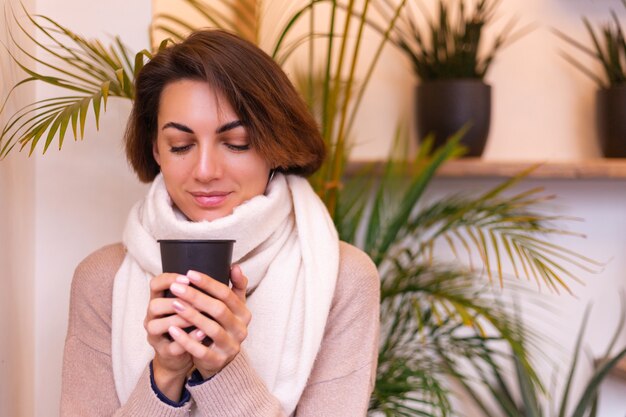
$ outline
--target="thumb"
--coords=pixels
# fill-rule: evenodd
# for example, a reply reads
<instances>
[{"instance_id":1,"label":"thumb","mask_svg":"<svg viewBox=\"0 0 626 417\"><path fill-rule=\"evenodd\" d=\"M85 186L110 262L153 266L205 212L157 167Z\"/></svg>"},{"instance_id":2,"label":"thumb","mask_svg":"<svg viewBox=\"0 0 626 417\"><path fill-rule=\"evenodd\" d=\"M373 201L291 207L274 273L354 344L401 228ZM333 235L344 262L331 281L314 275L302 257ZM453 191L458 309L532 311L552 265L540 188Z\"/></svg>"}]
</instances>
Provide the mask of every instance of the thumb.
<instances>
[{"instance_id":1,"label":"thumb","mask_svg":"<svg viewBox=\"0 0 626 417\"><path fill-rule=\"evenodd\" d=\"M246 291L248 283L248 279L243 273L239 265L233 265L231 268L231 275L232 291L244 302L246 298Z\"/></svg>"}]
</instances>

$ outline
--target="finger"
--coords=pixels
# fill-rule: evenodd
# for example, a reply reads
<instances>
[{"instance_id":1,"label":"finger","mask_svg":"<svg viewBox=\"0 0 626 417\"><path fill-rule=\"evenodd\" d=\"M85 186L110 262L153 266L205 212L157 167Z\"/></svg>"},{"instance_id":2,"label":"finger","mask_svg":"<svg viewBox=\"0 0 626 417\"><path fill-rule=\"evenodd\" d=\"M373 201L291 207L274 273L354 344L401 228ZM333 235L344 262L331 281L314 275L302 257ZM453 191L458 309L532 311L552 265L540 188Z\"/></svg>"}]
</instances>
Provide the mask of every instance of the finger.
<instances>
[{"instance_id":1,"label":"finger","mask_svg":"<svg viewBox=\"0 0 626 417\"><path fill-rule=\"evenodd\" d=\"M211 367L211 362L215 367L219 364L223 357L223 355L206 347L179 328L173 326L168 329L169 333L174 340L185 349L185 351L197 358L200 358Z\"/></svg>"},{"instance_id":2,"label":"finger","mask_svg":"<svg viewBox=\"0 0 626 417\"><path fill-rule=\"evenodd\" d=\"M148 338L149 343L153 346L156 351L161 352L166 351L168 354L176 356L186 353L185 349L172 339L168 331L157 335L149 335ZM189 333L194 339L203 342L207 337L205 333L201 330L193 328Z\"/></svg>"},{"instance_id":3,"label":"finger","mask_svg":"<svg viewBox=\"0 0 626 417\"><path fill-rule=\"evenodd\" d=\"M201 342L207 337L205 333L201 329L197 329L190 333L194 339L200 342Z\"/></svg>"},{"instance_id":4,"label":"finger","mask_svg":"<svg viewBox=\"0 0 626 417\"><path fill-rule=\"evenodd\" d=\"M179 299L174 301L172 304L176 312L190 321L200 328L198 321L204 322L203 317L199 312L204 313L216 321L228 331L237 335L235 337L239 339L242 332L247 334L246 329L249 320L250 314L245 304L240 300L231 292L231 297L238 301L231 304L235 304L234 311L224 302L209 296L190 286L179 285L174 283L170 288ZM193 306L193 310L181 314L186 308Z\"/></svg>"},{"instance_id":5,"label":"finger","mask_svg":"<svg viewBox=\"0 0 626 417\"><path fill-rule=\"evenodd\" d=\"M226 297L230 290L229 286L207 275L197 271L189 270L186 276L191 282L191 283L202 291L214 297L219 298Z\"/></svg>"},{"instance_id":6,"label":"finger","mask_svg":"<svg viewBox=\"0 0 626 417\"><path fill-rule=\"evenodd\" d=\"M172 342L168 343L167 348L169 354L173 356L179 356L185 353L186 353L186 351L183 346L182 346L177 342L173 341L175 342Z\"/></svg>"},{"instance_id":7,"label":"finger","mask_svg":"<svg viewBox=\"0 0 626 417\"><path fill-rule=\"evenodd\" d=\"M159 298L163 297L163 292L168 289L170 285L174 282L178 282L185 285L189 284L189 279L184 275L177 274L173 273L164 273L153 277L150 281L150 287L151 299Z\"/></svg>"},{"instance_id":8,"label":"finger","mask_svg":"<svg viewBox=\"0 0 626 417\"><path fill-rule=\"evenodd\" d=\"M244 303L246 299L246 294L248 283L248 279L243 273L239 265L234 265L231 269L231 274L232 290L238 298L239 297Z\"/></svg>"},{"instance_id":9,"label":"finger","mask_svg":"<svg viewBox=\"0 0 626 417\"><path fill-rule=\"evenodd\" d=\"M247 336L247 326L241 322L238 318L231 313L224 315L229 318L226 321L228 325L223 324L212 316L208 317L192 306L179 300L175 300L174 307L179 315L196 327L202 330L218 345L227 346L234 343L241 343ZM223 310L227 311L225 305Z\"/></svg>"},{"instance_id":10,"label":"finger","mask_svg":"<svg viewBox=\"0 0 626 417\"><path fill-rule=\"evenodd\" d=\"M151 319L157 318L161 318L166 316L175 314L176 312L173 306L174 298L156 298L151 300L148 306L148 318Z\"/></svg>"},{"instance_id":11,"label":"finger","mask_svg":"<svg viewBox=\"0 0 626 417\"><path fill-rule=\"evenodd\" d=\"M191 327L193 324L181 316L177 314L169 316L163 318L150 320L146 323L145 328L149 336L156 338L164 337L162 336L167 333L167 329L171 326L177 326L182 328Z\"/></svg>"},{"instance_id":12,"label":"finger","mask_svg":"<svg viewBox=\"0 0 626 417\"><path fill-rule=\"evenodd\" d=\"M175 341L168 344L168 349L170 354L174 356L178 356L187 352L182 345ZM200 342L201 342L207 337L202 330L197 330L197 329L189 333L191 337ZM169 330L168 333L169 335Z\"/></svg>"},{"instance_id":13,"label":"finger","mask_svg":"<svg viewBox=\"0 0 626 417\"><path fill-rule=\"evenodd\" d=\"M221 301L236 315L245 323L249 323L250 315L249 311L246 306L244 301L238 296L227 286L215 280L204 274L194 271L189 271L187 275L193 285L194 285L211 298L217 299ZM204 311L207 311L202 307L198 306L194 301L199 296L193 291L188 291L186 295L181 292L175 292L178 290L185 290L182 286L172 286L169 287L177 296L189 302ZM212 312L206 312L213 316ZM241 285L241 278L239 282Z\"/></svg>"}]
</instances>

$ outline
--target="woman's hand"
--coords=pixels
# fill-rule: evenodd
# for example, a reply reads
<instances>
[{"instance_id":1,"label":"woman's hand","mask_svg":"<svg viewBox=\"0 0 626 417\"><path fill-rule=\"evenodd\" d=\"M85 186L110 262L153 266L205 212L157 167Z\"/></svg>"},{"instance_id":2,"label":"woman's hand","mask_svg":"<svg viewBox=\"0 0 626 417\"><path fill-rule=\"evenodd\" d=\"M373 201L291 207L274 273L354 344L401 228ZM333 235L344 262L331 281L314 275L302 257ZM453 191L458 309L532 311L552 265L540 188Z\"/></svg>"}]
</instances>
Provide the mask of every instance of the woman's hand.
<instances>
[{"instance_id":1,"label":"woman's hand","mask_svg":"<svg viewBox=\"0 0 626 417\"><path fill-rule=\"evenodd\" d=\"M239 266L232 266L231 271L232 289L204 274L191 270L187 275L190 281L202 291L178 282L172 282L169 289L179 298L171 303L180 319L186 323L190 323L213 340L212 344L207 347L200 342L198 337L188 335L181 329L181 325L174 324L168 329L171 336L178 345L191 355L194 364L205 380L214 375L230 363L239 352L243 341L247 337L251 314L245 304L247 281Z\"/></svg>"},{"instance_id":2,"label":"woman's hand","mask_svg":"<svg viewBox=\"0 0 626 417\"><path fill-rule=\"evenodd\" d=\"M150 300L146 317L144 321L144 326L148 334L148 341L155 351L155 356L153 362L153 374L156 385L163 394L173 401L179 401L187 376L193 365L192 358L182 346L175 341L170 340L167 336L170 326L185 327L192 326L189 322L177 314L173 306L174 298L164 298L164 291L175 282L185 287L189 284L189 280L186 276L170 273L164 273L153 278L150 282ZM193 331L192 337L202 340L206 335Z\"/></svg>"}]
</instances>

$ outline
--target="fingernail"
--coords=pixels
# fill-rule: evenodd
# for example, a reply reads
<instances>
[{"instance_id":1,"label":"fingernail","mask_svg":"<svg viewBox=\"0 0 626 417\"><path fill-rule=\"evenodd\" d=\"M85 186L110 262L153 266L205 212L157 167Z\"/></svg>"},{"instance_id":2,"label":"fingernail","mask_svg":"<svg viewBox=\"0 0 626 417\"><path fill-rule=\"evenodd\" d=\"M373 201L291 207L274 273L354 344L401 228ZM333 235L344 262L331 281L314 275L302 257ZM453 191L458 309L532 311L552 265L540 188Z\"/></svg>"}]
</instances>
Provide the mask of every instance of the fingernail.
<instances>
[{"instance_id":1,"label":"fingernail","mask_svg":"<svg viewBox=\"0 0 626 417\"><path fill-rule=\"evenodd\" d=\"M201 330L197 330L195 333L197 339L200 340L204 339L205 335L206 336L204 332Z\"/></svg>"},{"instance_id":2,"label":"fingernail","mask_svg":"<svg viewBox=\"0 0 626 417\"><path fill-rule=\"evenodd\" d=\"M201 281L201 277L200 276L196 271L190 270L189 272L188 270L187 276L191 281L196 282L196 283Z\"/></svg>"},{"instance_id":3,"label":"fingernail","mask_svg":"<svg viewBox=\"0 0 626 417\"><path fill-rule=\"evenodd\" d=\"M177 294L184 294L186 290L186 286L178 283L173 283L172 285L171 283L170 290L173 292Z\"/></svg>"},{"instance_id":4,"label":"fingernail","mask_svg":"<svg viewBox=\"0 0 626 417\"><path fill-rule=\"evenodd\" d=\"M171 326L168 328L168 332L173 336L176 337L181 335L182 331L176 327L175 326Z\"/></svg>"},{"instance_id":5,"label":"fingernail","mask_svg":"<svg viewBox=\"0 0 626 417\"><path fill-rule=\"evenodd\" d=\"M185 308L178 300L174 300L176 301L173 301L173 306L175 310L181 312L185 310Z\"/></svg>"},{"instance_id":6,"label":"fingernail","mask_svg":"<svg viewBox=\"0 0 626 417\"><path fill-rule=\"evenodd\" d=\"M182 275L178 275L176 279L176 282L183 284L189 284L190 282L188 277Z\"/></svg>"}]
</instances>

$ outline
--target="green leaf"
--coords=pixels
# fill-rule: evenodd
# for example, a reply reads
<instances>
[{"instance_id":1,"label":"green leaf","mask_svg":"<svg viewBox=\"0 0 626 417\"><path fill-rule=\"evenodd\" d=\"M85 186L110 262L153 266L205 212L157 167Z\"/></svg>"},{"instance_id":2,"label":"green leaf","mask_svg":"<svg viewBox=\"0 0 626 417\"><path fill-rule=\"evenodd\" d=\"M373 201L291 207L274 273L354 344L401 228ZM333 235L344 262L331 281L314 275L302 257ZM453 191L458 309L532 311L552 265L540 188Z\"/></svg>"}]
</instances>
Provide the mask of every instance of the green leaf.
<instances>
[{"instance_id":1,"label":"green leaf","mask_svg":"<svg viewBox=\"0 0 626 417\"><path fill-rule=\"evenodd\" d=\"M84 137L84 131L85 125L88 109L90 103L90 99L89 98L85 98L81 101L80 108L80 135L81 141Z\"/></svg>"},{"instance_id":2,"label":"green leaf","mask_svg":"<svg viewBox=\"0 0 626 417\"><path fill-rule=\"evenodd\" d=\"M101 93L96 93L92 98L92 103L95 117L96 125L96 129L99 130L99 125L100 109L102 96Z\"/></svg>"},{"instance_id":3,"label":"green leaf","mask_svg":"<svg viewBox=\"0 0 626 417\"><path fill-rule=\"evenodd\" d=\"M560 407L558 417L565 417L565 414L567 406L574 374L576 370L578 361L579 354L582 344L584 334L590 314L590 305L588 305L585 310L581 326L577 338L573 354L573 356L568 375L564 389Z\"/></svg>"},{"instance_id":4,"label":"green leaf","mask_svg":"<svg viewBox=\"0 0 626 417\"><path fill-rule=\"evenodd\" d=\"M521 364L519 360L514 355L515 368L519 386L521 389L522 402L524 405L525 417L542 417L541 409L537 397L534 384L532 380L529 376L525 368Z\"/></svg>"},{"instance_id":5,"label":"green leaf","mask_svg":"<svg viewBox=\"0 0 626 417\"><path fill-rule=\"evenodd\" d=\"M71 114L72 129L75 140L78 138L77 131L77 127L79 111L73 111Z\"/></svg>"},{"instance_id":6,"label":"green leaf","mask_svg":"<svg viewBox=\"0 0 626 417\"><path fill-rule=\"evenodd\" d=\"M103 98L104 106L104 111L106 111L107 100L108 98L110 85L110 81L107 81L103 83L101 89L101 97Z\"/></svg>"},{"instance_id":7,"label":"green leaf","mask_svg":"<svg viewBox=\"0 0 626 417\"><path fill-rule=\"evenodd\" d=\"M585 417L588 409L592 407L597 397L597 392L601 384L613 367L617 365L622 358L626 356L626 348L624 348L615 356L597 370L587 385L586 388L571 417Z\"/></svg>"},{"instance_id":8,"label":"green leaf","mask_svg":"<svg viewBox=\"0 0 626 417\"><path fill-rule=\"evenodd\" d=\"M62 121L63 116L65 112L60 112L56 117L49 130L48 131L48 135L44 146L43 153L45 153L52 142Z\"/></svg>"},{"instance_id":9,"label":"green leaf","mask_svg":"<svg viewBox=\"0 0 626 417\"><path fill-rule=\"evenodd\" d=\"M69 107L63 111L63 117L60 125L59 136L59 151L62 147L62 146L67 129L68 126L70 121L72 112L70 111L73 110Z\"/></svg>"},{"instance_id":10,"label":"green leaf","mask_svg":"<svg viewBox=\"0 0 626 417\"><path fill-rule=\"evenodd\" d=\"M378 266L382 261L383 257L397 237L404 224L406 224L413 209L415 204L420 198L433 177L436 171L445 161L457 156L460 150L458 146L458 142L465 131L461 131L450 138L446 144L437 150L435 152L430 163L417 175L413 178L408 192L404 197L400 205L400 209L388 228L383 235L380 246L376 250L376 255L374 261Z\"/></svg>"},{"instance_id":11,"label":"green leaf","mask_svg":"<svg viewBox=\"0 0 626 417\"><path fill-rule=\"evenodd\" d=\"M78 92L80 96L60 99L49 106L63 106L56 109L54 115L38 113L43 109L35 105L16 113L3 128L0 137L2 148L1 159L14 147L15 140L21 144L21 149L30 143L30 155L34 151L42 135L47 132L43 149L45 153L56 137L61 148L71 118L74 136L77 140L77 124L80 119L81 137L84 138L84 129L89 101L93 101L95 121L98 128L102 102L105 112L109 96L133 98L132 80L125 74L124 65L132 72L128 52L119 38L115 38L114 45L106 46L100 41L87 41L48 17L42 16L31 16L24 9L35 30L41 33L43 38L51 42L52 46L44 45L35 34L29 33L13 14L19 29L24 33L27 40L43 50L47 55L42 57L29 54L26 47L17 43L14 34L10 33L11 42L22 52L24 61L18 60L15 56L10 55L16 65L26 72L29 76L18 83L11 89L1 108L0 113L4 112L6 104L10 96L17 93L17 88L31 82L43 82L65 90ZM36 64L42 68L41 72L28 68Z\"/></svg>"}]
</instances>

